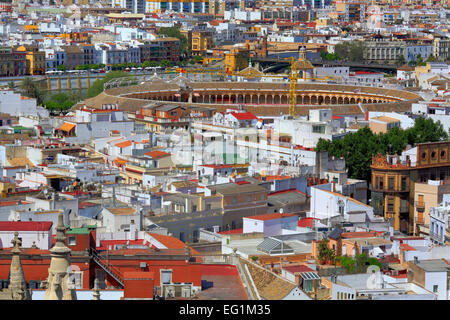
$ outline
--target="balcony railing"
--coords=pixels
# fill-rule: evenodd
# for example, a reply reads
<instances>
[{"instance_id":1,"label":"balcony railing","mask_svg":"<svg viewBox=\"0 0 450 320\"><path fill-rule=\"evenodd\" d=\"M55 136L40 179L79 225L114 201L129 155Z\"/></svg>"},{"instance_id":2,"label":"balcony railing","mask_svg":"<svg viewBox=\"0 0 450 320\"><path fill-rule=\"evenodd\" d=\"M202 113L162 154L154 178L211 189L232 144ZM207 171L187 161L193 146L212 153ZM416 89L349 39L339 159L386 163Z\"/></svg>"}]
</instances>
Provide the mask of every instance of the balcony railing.
<instances>
[{"instance_id":1,"label":"balcony railing","mask_svg":"<svg viewBox=\"0 0 450 320\"><path fill-rule=\"evenodd\" d=\"M435 233L430 231L430 234L429 235L431 240L438 243L442 244L444 241L443 237L442 237Z\"/></svg>"},{"instance_id":2,"label":"balcony railing","mask_svg":"<svg viewBox=\"0 0 450 320\"><path fill-rule=\"evenodd\" d=\"M416 207L418 212L423 212L425 208L425 204L424 202L416 201L415 202L415 207Z\"/></svg>"}]
</instances>

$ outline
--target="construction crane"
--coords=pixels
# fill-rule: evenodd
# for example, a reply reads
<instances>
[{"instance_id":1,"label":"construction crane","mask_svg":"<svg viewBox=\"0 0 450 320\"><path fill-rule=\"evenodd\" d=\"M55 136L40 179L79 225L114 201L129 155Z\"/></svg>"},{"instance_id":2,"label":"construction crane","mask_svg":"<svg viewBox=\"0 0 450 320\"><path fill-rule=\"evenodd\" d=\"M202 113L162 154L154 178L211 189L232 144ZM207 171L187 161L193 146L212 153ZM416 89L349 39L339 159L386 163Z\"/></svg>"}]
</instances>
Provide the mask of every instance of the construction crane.
<instances>
[{"instance_id":1,"label":"construction crane","mask_svg":"<svg viewBox=\"0 0 450 320\"><path fill-rule=\"evenodd\" d=\"M294 119L295 115L295 111L297 100L296 89L296 85L298 77L297 70L295 65L295 61L294 57L291 57L291 66L289 80L290 84L289 91L289 115L293 117Z\"/></svg>"}]
</instances>

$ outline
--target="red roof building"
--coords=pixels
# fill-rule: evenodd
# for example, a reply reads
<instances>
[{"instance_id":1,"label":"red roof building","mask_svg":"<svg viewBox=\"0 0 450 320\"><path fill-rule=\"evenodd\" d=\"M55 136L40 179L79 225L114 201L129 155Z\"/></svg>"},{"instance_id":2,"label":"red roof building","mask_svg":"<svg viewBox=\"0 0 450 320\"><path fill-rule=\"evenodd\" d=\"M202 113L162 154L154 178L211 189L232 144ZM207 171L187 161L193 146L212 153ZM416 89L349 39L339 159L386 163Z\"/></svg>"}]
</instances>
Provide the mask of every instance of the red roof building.
<instances>
[{"instance_id":1,"label":"red roof building","mask_svg":"<svg viewBox=\"0 0 450 320\"><path fill-rule=\"evenodd\" d=\"M0 221L0 231L47 231L51 230L53 224L52 222L42 221Z\"/></svg>"},{"instance_id":2,"label":"red roof building","mask_svg":"<svg viewBox=\"0 0 450 320\"><path fill-rule=\"evenodd\" d=\"M252 120L257 120L258 118L253 114L249 112L245 112L241 113L231 112L230 114L239 121Z\"/></svg>"}]
</instances>

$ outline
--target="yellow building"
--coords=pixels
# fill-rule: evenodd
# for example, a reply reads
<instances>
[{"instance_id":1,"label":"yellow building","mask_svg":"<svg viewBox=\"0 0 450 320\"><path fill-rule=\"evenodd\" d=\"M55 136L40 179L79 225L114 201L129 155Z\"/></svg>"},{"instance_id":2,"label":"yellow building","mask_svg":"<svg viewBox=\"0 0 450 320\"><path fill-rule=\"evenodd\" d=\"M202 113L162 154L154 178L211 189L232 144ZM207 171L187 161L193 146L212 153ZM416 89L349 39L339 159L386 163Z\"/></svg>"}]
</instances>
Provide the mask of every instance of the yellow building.
<instances>
[{"instance_id":1,"label":"yellow building","mask_svg":"<svg viewBox=\"0 0 450 320\"><path fill-rule=\"evenodd\" d=\"M429 235L430 219L430 208L437 207L443 200L443 195L450 193L450 184L446 181L434 181L426 183L424 182L415 183L414 206L414 220L418 235Z\"/></svg>"},{"instance_id":2,"label":"yellow building","mask_svg":"<svg viewBox=\"0 0 450 320\"><path fill-rule=\"evenodd\" d=\"M328 18L320 18L315 20L316 25L316 29L318 27L325 27L331 25L332 25L332 19Z\"/></svg>"},{"instance_id":3,"label":"yellow building","mask_svg":"<svg viewBox=\"0 0 450 320\"><path fill-rule=\"evenodd\" d=\"M36 47L19 46L15 51L22 52L26 52L26 74L33 75L41 75L45 74L45 52L41 51Z\"/></svg>"},{"instance_id":4,"label":"yellow building","mask_svg":"<svg viewBox=\"0 0 450 320\"><path fill-rule=\"evenodd\" d=\"M248 49L246 48L241 47L239 48L235 48L231 49L231 51L227 53L225 53L225 72L229 74L235 72L233 71L238 71L247 67L248 65L248 61L250 54Z\"/></svg>"},{"instance_id":5,"label":"yellow building","mask_svg":"<svg viewBox=\"0 0 450 320\"><path fill-rule=\"evenodd\" d=\"M442 181L450 179L450 157L450 142L419 143L415 148L408 151L401 157L393 155L387 156L377 155L372 158L372 181L371 185L372 203L375 214L382 214L387 219L392 219L394 229L409 234L413 234L428 221L423 214L427 208L425 204L427 200L431 206L441 199L442 194L446 192L448 186L428 186L428 180L438 180Z\"/></svg>"},{"instance_id":6,"label":"yellow building","mask_svg":"<svg viewBox=\"0 0 450 320\"><path fill-rule=\"evenodd\" d=\"M28 32L32 32L37 33L38 31L38 26L36 25L25 25L25 31Z\"/></svg>"},{"instance_id":7,"label":"yellow building","mask_svg":"<svg viewBox=\"0 0 450 320\"><path fill-rule=\"evenodd\" d=\"M213 45L212 34L210 31L196 31L192 32L192 54L195 55L205 55L207 50L212 48Z\"/></svg>"},{"instance_id":8,"label":"yellow building","mask_svg":"<svg viewBox=\"0 0 450 320\"><path fill-rule=\"evenodd\" d=\"M15 192L16 190L16 185L13 183L6 181L0 181L0 193L2 198L4 198L6 197L8 193Z\"/></svg>"}]
</instances>

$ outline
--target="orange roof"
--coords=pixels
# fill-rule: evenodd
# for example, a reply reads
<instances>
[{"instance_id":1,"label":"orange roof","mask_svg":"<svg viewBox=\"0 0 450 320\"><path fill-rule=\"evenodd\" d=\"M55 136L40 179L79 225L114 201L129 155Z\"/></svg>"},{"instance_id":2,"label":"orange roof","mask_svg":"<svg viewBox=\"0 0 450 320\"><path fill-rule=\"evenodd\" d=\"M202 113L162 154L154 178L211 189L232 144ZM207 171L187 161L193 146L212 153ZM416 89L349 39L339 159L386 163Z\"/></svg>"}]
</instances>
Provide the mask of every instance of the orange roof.
<instances>
[{"instance_id":1,"label":"orange roof","mask_svg":"<svg viewBox=\"0 0 450 320\"><path fill-rule=\"evenodd\" d=\"M170 154L165 152L159 151L155 150L157 151L153 151L145 153L145 155L150 157L154 159L170 156Z\"/></svg>"},{"instance_id":2,"label":"orange roof","mask_svg":"<svg viewBox=\"0 0 450 320\"><path fill-rule=\"evenodd\" d=\"M342 238L361 238L374 237L376 236L376 232L345 232L341 234Z\"/></svg>"},{"instance_id":3,"label":"orange roof","mask_svg":"<svg viewBox=\"0 0 450 320\"><path fill-rule=\"evenodd\" d=\"M402 249L404 251L416 251L416 249L408 244L402 244L404 243L400 244L400 249Z\"/></svg>"},{"instance_id":4,"label":"orange roof","mask_svg":"<svg viewBox=\"0 0 450 320\"><path fill-rule=\"evenodd\" d=\"M117 164L125 164L129 161L123 159L117 158L114 160Z\"/></svg>"},{"instance_id":5,"label":"orange roof","mask_svg":"<svg viewBox=\"0 0 450 320\"><path fill-rule=\"evenodd\" d=\"M267 175L269 176L265 176L266 181L283 180L292 178L289 176L273 175ZM256 179L261 180L262 180L262 177L259 177Z\"/></svg>"},{"instance_id":6,"label":"orange roof","mask_svg":"<svg viewBox=\"0 0 450 320\"><path fill-rule=\"evenodd\" d=\"M68 132L69 132L77 125L70 123L66 122L58 129L60 130Z\"/></svg>"},{"instance_id":7,"label":"orange roof","mask_svg":"<svg viewBox=\"0 0 450 320\"><path fill-rule=\"evenodd\" d=\"M121 142L114 145L120 148L124 148L132 145L132 142L130 140L126 140L126 141Z\"/></svg>"},{"instance_id":8,"label":"orange roof","mask_svg":"<svg viewBox=\"0 0 450 320\"><path fill-rule=\"evenodd\" d=\"M151 236L156 240L161 243L169 249L184 249L186 245L185 243L175 237L169 236L153 233L147 233ZM191 252L194 254L198 254L198 250L197 252L196 250L191 248Z\"/></svg>"}]
</instances>

